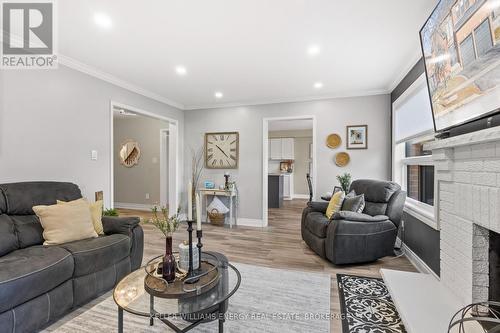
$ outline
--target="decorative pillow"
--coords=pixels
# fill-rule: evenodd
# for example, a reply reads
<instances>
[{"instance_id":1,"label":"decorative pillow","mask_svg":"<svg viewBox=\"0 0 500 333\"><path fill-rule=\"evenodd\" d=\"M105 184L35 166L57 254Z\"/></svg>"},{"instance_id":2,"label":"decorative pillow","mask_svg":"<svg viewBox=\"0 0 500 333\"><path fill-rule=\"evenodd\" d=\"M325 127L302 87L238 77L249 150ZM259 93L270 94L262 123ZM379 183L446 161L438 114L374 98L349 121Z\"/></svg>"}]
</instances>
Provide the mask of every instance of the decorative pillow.
<instances>
[{"instance_id":1,"label":"decorative pillow","mask_svg":"<svg viewBox=\"0 0 500 333\"><path fill-rule=\"evenodd\" d=\"M93 225L88 203L83 200L78 203L53 205L47 206L46 205L34 206L33 210L38 217L43 228L43 236L45 240L44 245L55 245L78 240L98 237Z\"/></svg>"},{"instance_id":2,"label":"decorative pillow","mask_svg":"<svg viewBox=\"0 0 500 333\"><path fill-rule=\"evenodd\" d=\"M343 191L339 191L332 196L329 203L325 214L328 219L332 218L335 212L340 211L342 205L345 198L345 194Z\"/></svg>"},{"instance_id":3,"label":"decorative pillow","mask_svg":"<svg viewBox=\"0 0 500 333\"><path fill-rule=\"evenodd\" d=\"M103 201L99 200L93 203L89 203L86 199L81 198L73 201L68 202L57 200L57 204L73 204L83 202L87 203L89 206L90 211L94 228L97 234L100 235L104 235L102 220L103 206Z\"/></svg>"},{"instance_id":4,"label":"decorative pillow","mask_svg":"<svg viewBox=\"0 0 500 333\"><path fill-rule=\"evenodd\" d=\"M356 194L350 195L354 192L350 192L346 197L342 205L341 211L349 211L353 212L362 213L364 209L365 205L365 203L364 194L358 195L354 195Z\"/></svg>"}]
</instances>

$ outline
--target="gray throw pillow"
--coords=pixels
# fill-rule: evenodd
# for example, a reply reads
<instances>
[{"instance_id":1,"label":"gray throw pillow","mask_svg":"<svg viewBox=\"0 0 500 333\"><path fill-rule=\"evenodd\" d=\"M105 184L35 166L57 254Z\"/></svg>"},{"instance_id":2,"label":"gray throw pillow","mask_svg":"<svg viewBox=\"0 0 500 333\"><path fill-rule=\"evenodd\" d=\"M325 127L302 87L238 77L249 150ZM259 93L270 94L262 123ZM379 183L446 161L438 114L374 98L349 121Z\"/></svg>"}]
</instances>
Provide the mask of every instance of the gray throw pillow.
<instances>
[{"instance_id":1,"label":"gray throw pillow","mask_svg":"<svg viewBox=\"0 0 500 333\"><path fill-rule=\"evenodd\" d=\"M345 198L341 209L343 211L350 211L360 213L362 213L364 209L365 205L365 203L364 194L359 195L355 195L352 190Z\"/></svg>"}]
</instances>

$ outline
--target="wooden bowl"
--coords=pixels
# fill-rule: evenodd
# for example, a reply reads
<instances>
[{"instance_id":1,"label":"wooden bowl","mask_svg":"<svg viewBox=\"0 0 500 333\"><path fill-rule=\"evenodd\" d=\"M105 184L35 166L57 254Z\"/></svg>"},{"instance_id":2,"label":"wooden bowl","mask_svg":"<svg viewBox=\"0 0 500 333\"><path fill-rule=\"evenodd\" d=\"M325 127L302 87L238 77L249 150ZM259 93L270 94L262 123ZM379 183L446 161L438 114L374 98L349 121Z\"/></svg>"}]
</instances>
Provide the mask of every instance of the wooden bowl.
<instances>
[{"instance_id":1,"label":"wooden bowl","mask_svg":"<svg viewBox=\"0 0 500 333\"><path fill-rule=\"evenodd\" d=\"M337 134L331 134L327 137L326 144L327 146L332 149L339 147L342 141L340 136Z\"/></svg>"},{"instance_id":2,"label":"wooden bowl","mask_svg":"<svg viewBox=\"0 0 500 333\"><path fill-rule=\"evenodd\" d=\"M348 153L344 152L339 152L341 153L337 153L335 157L335 164L340 167L343 167L347 165L350 161L350 157Z\"/></svg>"}]
</instances>

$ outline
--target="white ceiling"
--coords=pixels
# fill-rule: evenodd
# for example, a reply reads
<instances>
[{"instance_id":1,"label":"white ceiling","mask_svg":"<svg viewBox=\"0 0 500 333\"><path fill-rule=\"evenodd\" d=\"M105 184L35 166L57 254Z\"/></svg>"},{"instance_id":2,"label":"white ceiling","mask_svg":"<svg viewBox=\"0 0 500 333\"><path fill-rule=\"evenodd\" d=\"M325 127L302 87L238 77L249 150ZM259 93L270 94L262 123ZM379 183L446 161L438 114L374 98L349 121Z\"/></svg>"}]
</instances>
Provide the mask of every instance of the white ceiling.
<instances>
[{"instance_id":1,"label":"white ceiling","mask_svg":"<svg viewBox=\"0 0 500 333\"><path fill-rule=\"evenodd\" d=\"M420 57L419 30L435 5L436 0L230 0L144 0L75 0L71 1L58 1L59 51L65 64L76 60L80 68L92 68L120 79L124 85L140 87L144 93L166 100L179 107L188 109L230 105L253 104L385 93L389 92ZM110 16L112 24L110 28L98 27L94 21L95 12ZM312 58L306 51L315 43L322 51ZM186 66L187 74L182 77L176 74L175 66ZM317 90L313 86L315 82L323 82L323 88ZM217 90L225 96L219 100L213 97Z\"/></svg>"},{"instance_id":2,"label":"white ceiling","mask_svg":"<svg viewBox=\"0 0 500 333\"><path fill-rule=\"evenodd\" d=\"M269 122L268 129L270 131L275 131L296 130L300 130L311 129L312 131L313 126L313 122L312 120L308 120L302 119L304 120L287 120L273 121Z\"/></svg>"}]
</instances>

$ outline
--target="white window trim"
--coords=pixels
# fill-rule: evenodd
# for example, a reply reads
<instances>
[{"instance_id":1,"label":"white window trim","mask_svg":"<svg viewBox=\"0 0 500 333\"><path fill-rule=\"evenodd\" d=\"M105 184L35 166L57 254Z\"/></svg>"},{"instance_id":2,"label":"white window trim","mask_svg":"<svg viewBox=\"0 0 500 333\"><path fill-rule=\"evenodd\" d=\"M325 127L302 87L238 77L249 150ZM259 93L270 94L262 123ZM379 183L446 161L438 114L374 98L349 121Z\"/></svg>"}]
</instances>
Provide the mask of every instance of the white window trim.
<instances>
[{"instance_id":1,"label":"white window trim","mask_svg":"<svg viewBox=\"0 0 500 333\"><path fill-rule=\"evenodd\" d=\"M433 206L420 202L411 198L407 197L405 204L404 211L410 215L414 217L436 230L439 230L438 227L435 216L435 210Z\"/></svg>"},{"instance_id":2,"label":"white window trim","mask_svg":"<svg viewBox=\"0 0 500 333\"><path fill-rule=\"evenodd\" d=\"M427 137L433 136L434 132L432 129L401 140L395 141L393 136L392 146L393 144L393 171L397 168L401 168L401 180L395 179L395 172L393 172L393 180L400 182L402 189L407 190L407 165L424 165L428 166L435 165L432 155L427 155L397 159L396 152L396 145L415 139L421 138L423 141ZM434 206L429 205L411 198L407 197L405 204L404 211L434 229L439 230L436 218L436 203L437 199L436 194L437 192L435 188ZM427 84L426 81L425 74L422 74L393 104L393 110L400 108L402 104L406 102L408 97L415 93L416 90L420 88L422 84ZM395 131L395 115L393 112L393 134Z\"/></svg>"},{"instance_id":3,"label":"white window trim","mask_svg":"<svg viewBox=\"0 0 500 333\"><path fill-rule=\"evenodd\" d=\"M419 165L432 166L435 164L433 160L432 155L422 155L424 156L419 156L404 158L400 160L402 164L407 165L405 166L412 165Z\"/></svg>"},{"instance_id":4,"label":"white window trim","mask_svg":"<svg viewBox=\"0 0 500 333\"><path fill-rule=\"evenodd\" d=\"M404 211L409 214L431 227L438 230L438 226L436 220L435 213L436 197L435 195L434 202L434 206L432 206L409 197L406 198L405 206ZM402 175L401 184L403 189L407 190L407 166L412 165L418 165L431 166L435 164L433 160L432 155L426 155L422 156L419 156L404 158L400 160L402 169Z\"/></svg>"}]
</instances>

